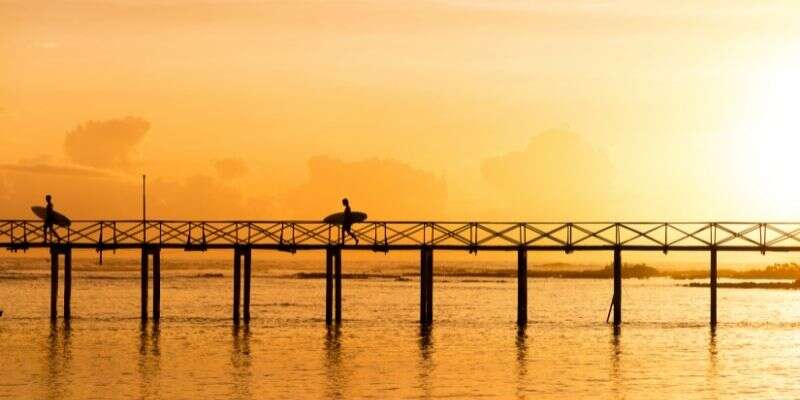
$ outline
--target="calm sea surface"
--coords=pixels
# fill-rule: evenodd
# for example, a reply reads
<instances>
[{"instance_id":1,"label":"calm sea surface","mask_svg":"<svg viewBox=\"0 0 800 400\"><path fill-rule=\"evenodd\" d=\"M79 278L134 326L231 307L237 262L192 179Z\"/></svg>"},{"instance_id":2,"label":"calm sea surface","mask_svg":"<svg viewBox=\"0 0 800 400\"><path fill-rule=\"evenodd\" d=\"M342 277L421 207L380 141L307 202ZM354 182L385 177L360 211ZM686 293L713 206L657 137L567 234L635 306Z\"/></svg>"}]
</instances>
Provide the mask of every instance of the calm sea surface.
<instances>
[{"instance_id":1,"label":"calm sea surface","mask_svg":"<svg viewBox=\"0 0 800 400\"><path fill-rule=\"evenodd\" d=\"M623 328L618 336L604 323L612 291L611 281L591 280L529 279L530 322L524 331L515 325L516 283L513 279L436 277L433 327L426 331L417 324L419 292L417 280L371 279L344 280L343 325L328 329L324 323L324 280L282 278L257 271L253 281L253 320L248 328L235 329L230 321L231 295L230 271L218 270L225 276L196 277L211 271L165 270L162 285L162 322L157 326L139 324L138 276L133 272L106 275L87 271L74 271L73 322L68 326L48 322L49 281L44 271L26 271L20 279L0 279L0 305L7 315L0 319L0 399L118 399L409 398L749 398L800 398L800 291L719 289L719 325L715 333L708 328L708 289L679 287L680 282L664 279L623 281ZM36 280L25 274L41 275Z\"/></svg>"}]
</instances>

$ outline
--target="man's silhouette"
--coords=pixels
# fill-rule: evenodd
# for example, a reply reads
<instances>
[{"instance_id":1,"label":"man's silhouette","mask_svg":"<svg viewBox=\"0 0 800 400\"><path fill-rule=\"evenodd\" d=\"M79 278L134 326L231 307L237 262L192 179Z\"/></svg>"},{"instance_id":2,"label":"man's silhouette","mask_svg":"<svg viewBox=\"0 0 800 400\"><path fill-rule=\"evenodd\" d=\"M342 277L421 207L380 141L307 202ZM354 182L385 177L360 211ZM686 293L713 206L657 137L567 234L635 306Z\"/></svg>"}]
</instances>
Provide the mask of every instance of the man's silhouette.
<instances>
[{"instance_id":1,"label":"man's silhouette","mask_svg":"<svg viewBox=\"0 0 800 400\"><path fill-rule=\"evenodd\" d=\"M349 234L354 240L356 245L357 245L359 241L356 235L352 232L351 228L352 224L352 214L351 209L349 205L349 200L343 197L342 202L345 208L344 213L344 217L342 223L342 243L344 243L345 237L345 233Z\"/></svg>"},{"instance_id":2,"label":"man's silhouette","mask_svg":"<svg viewBox=\"0 0 800 400\"><path fill-rule=\"evenodd\" d=\"M44 224L44 229L45 241L52 241L52 235L55 235L59 242L61 239L55 230L54 225L55 221L54 208L51 195L47 194L45 198L47 203L46 208L46 212ZM48 233L50 233L50 239L48 239Z\"/></svg>"}]
</instances>

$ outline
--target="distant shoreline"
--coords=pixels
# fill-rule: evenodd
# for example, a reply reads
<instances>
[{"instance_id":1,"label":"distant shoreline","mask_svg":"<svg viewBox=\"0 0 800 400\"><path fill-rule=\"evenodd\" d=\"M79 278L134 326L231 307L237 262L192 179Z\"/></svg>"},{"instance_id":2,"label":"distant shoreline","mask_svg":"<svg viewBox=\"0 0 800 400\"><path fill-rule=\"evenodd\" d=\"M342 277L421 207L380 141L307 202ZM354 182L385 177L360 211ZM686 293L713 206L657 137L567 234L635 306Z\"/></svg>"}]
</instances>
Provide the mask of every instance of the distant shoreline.
<instances>
[{"instance_id":1,"label":"distant shoreline","mask_svg":"<svg viewBox=\"0 0 800 400\"><path fill-rule=\"evenodd\" d=\"M725 269L719 269L718 278L754 281L761 280L790 280L793 282L753 282L719 283L717 287L732 287L751 288L755 287L778 288L798 288L797 282L800 278L800 264L775 264L759 269L740 271ZM561 266L554 268L550 266L544 267L531 265L526 273L529 279L613 279L613 269L611 265L596 269L568 269ZM662 271L644 264L622 264L622 279L631 279L668 278L674 280L709 280L709 272L700 270ZM443 265L435 268L434 275L440 278L451 278L488 280L513 279L517 277L517 269L465 268ZM387 268L348 272L343 274L344 279L388 279L398 281L409 281L418 279L419 273L409 266L405 266L401 269ZM200 268L193 272L193 268L182 268L174 270L162 269L166 276L184 279L190 278L221 279L229 275L223 268L214 269ZM83 271L82 278L95 279L138 279L138 272L136 268L124 268L112 267L102 271L94 268ZM321 271L288 271L277 266L256 273L256 275L268 278L297 279L325 279L325 273ZM42 269L18 269L12 268L0 272L0 281L9 280L49 279L49 271ZM705 282L694 282L681 286L694 287L703 287L709 284Z\"/></svg>"}]
</instances>

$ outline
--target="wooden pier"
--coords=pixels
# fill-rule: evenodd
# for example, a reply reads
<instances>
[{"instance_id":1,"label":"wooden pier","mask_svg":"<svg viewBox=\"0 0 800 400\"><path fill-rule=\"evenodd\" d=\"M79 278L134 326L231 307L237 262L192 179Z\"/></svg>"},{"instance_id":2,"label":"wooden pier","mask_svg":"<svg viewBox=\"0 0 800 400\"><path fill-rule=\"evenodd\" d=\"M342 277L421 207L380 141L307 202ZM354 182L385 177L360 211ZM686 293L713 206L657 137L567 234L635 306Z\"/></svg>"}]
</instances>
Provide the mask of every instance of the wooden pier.
<instances>
[{"instance_id":1,"label":"wooden pier","mask_svg":"<svg viewBox=\"0 0 800 400\"><path fill-rule=\"evenodd\" d=\"M674 251L708 252L710 256L710 325L717 324L717 255L719 251L742 252L781 252L800 251L800 223L776 222L586 222L582 223L528 222L443 222L375 221L354 224L353 229L359 244L343 240L339 226L315 221L174 221L160 220L74 221L69 228L56 228L62 241L54 243L46 241L42 221L22 220L0 220L0 246L12 251L26 251L32 249L49 249L51 257L51 286L50 319L58 317L59 261L64 256L63 318L71 318L72 250L95 250L102 261L103 250L139 250L141 254L141 287L140 314L143 321L160 319L161 249L181 249L187 251L233 250L233 304L232 317L235 324L250 322L252 250L269 250L295 253L299 251L325 251L325 324L342 323L342 255L344 251L420 251L420 324L428 325L434 322L434 252L443 251L498 251L517 252L517 323L527 324L528 299L527 278L529 252L558 251L568 253L579 251L609 252L613 260L613 325L618 328L622 322L622 251L666 252ZM150 278L152 277L152 316L148 311Z\"/></svg>"}]
</instances>

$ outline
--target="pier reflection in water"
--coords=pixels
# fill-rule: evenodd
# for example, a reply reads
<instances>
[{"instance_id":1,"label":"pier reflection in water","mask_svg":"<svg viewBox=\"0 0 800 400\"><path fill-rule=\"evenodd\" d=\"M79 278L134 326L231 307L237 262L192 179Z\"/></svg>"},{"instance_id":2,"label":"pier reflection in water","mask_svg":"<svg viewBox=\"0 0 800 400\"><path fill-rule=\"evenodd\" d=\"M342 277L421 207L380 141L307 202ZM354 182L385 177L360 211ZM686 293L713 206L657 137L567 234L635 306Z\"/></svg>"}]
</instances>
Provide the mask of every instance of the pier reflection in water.
<instances>
[{"instance_id":1,"label":"pier reflection in water","mask_svg":"<svg viewBox=\"0 0 800 400\"><path fill-rule=\"evenodd\" d=\"M1 280L5 315L0 321L0 351L5 366L0 398L159 398L182 399L216 397L247 399L270 397L341 398L380 397L440 398L445 397L558 398L728 398L747 394L748 398L785 397L800 390L794 371L800 369L799 293L794 291L721 291L720 325L709 330L707 302L673 301L700 297L694 288L674 286L670 280L626 280L626 322L618 332L603 322L607 312L610 281L529 280L529 291L536 294L527 327L515 324L516 280L437 280L436 319L431 327L421 327L418 321L419 282L374 279L346 281L346 317L341 325L327 328L324 319L323 281L256 277L253 282L253 319L249 325L232 326L229 315L230 303L208 294L230 292L228 279L165 279L162 323L142 325L136 314L138 279L90 279L76 273L75 296L77 302L71 324L50 323L46 312L49 303L30 301L48 292L47 280Z\"/></svg>"}]
</instances>

